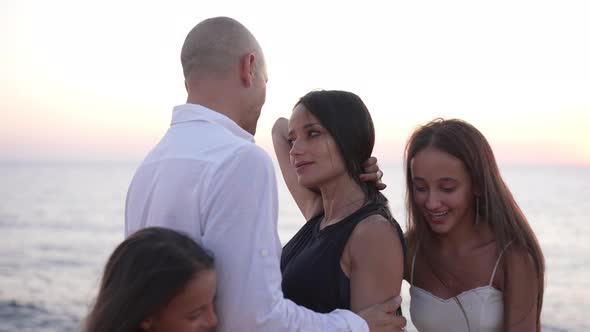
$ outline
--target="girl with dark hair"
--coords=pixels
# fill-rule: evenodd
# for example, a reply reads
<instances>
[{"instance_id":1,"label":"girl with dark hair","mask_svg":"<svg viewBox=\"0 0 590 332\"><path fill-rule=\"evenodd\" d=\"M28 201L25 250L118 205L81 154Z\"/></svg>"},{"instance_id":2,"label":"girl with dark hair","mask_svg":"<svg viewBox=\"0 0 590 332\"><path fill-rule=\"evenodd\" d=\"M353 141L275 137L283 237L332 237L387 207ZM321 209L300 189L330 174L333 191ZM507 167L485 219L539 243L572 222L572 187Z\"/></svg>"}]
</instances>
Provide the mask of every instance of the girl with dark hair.
<instances>
[{"instance_id":1,"label":"girl with dark hair","mask_svg":"<svg viewBox=\"0 0 590 332\"><path fill-rule=\"evenodd\" d=\"M369 113L363 101L355 94L343 91L313 91L301 98L295 106L289 121L282 119L277 120L273 129L273 143L284 179L298 207L307 221L301 229L284 247L281 259L281 267L283 274L282 288L285 296L297 303L318 312L329 312L336 309L348 309L356 312L399 295L403 276L404 243L402 231L390 213L386 198L380 193L375 182L364 179L363 169L372 152L375 136L373 124Z\"/></svg>"},{"instance_id":2,"label":"girl with dark hair","mask_svg":"<svg viewBox=\"0 0 590 332\"><path fill-rule=\"evenodd\" d=\"M212 257L189 237L169 229L154 227L149 227L136 232L120 244L111 255L106 265L95 304L85 322L84 332L137 332L141 331L156 332L165 331L184 332L200 332L213 331L217 321L213 305L216 289L216 279Z\"/></svg>"},{"instance_id":3,"label":"girl with dark hair","mask_svg":"<svg viewBox=\"0 0 590 332\"><path fill-rule=\"evenodd\" d=\"M540 318L544 286L544 258L538 242L524 215L501 177L493 152L485 137L473 126L461 120L447 120L437 119L416 130L408 140L405 153L408 223L407 229L408 255L405 279L410 283L412 321L419 331L541 331Z\"/></svg>"}]
</instances>

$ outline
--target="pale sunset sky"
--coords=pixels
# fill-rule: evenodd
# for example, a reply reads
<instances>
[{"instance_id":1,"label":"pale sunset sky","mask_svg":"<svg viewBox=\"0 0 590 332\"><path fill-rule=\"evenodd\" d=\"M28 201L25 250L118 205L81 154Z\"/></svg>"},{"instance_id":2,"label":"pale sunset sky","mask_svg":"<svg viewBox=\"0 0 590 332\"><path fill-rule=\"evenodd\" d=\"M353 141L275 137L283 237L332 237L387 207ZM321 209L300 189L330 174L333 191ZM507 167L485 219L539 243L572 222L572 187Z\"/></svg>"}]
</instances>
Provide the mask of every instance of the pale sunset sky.
<instances>
[{"instance_id":1,"label":"pale sunset sky","mask_svg":"<svg viewBox=\"0 0 590 332\"><path fill-rule=\"evenodd\" d=\"M280 116L288 117L297 98L314 89L340 89L355 92L366 102L376 124L377 138L375 154L382 160L396 162L401 160L406 139L416 126L436 117L461 118L477 126L489 140L501 163L565 164L590 165L590 2L585 1L329 1L69 1L0 0L0 160L140 160L168 128L173 106L184 103L186 98L179 55L186 34L198 22L211 16L231 16L249 28L263 47L267 59L269 75L267 102L263 109L256 136L257 142L271 152L270 131L275 119Z\"/></svg>"}]
</instances>

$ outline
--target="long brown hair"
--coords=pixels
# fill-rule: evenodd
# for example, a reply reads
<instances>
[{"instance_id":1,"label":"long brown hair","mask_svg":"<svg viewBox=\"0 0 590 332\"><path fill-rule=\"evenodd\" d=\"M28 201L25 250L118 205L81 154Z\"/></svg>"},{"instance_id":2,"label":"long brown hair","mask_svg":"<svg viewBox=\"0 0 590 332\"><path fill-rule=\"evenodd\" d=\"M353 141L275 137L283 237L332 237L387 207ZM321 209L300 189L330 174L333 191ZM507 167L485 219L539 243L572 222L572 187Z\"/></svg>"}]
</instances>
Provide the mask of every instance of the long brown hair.
<instances>
[{"instance_id":1,"label":"long brown hair","mask_svg":"<svg viewBox=\"0 0 590 332\"><path fill-rule=\"evenodd\" d=\"M462 120L456 119L445 120L438 118L416 129L407 143L405 150L406 194L407 220L407 233L408 243L414 245L425 240L430 231L424 218L415 203L411 170L411 161L418 152L428 147L432 147L445 152L462 161L474 185L479 191L478 195L479 207L475 212L479 219L486 220L494 233L497 245L502 249L510 243L524 249L531 255L536 266L538 282L537 330L540 330L540 317L544 288L544 275L545 267L544 258L538 241L527 220L501 176L492 149L483 134L472 125Z\"/></svg>"},{"instance_id":2,"label":"long brown hair","mask_svg":"<svg viewBox=\"0 0 590 332\"><path fill-rule=\"evenodd\" d=\"M87 317L83 332L136 332L141 331L141 322L165 307L186 285L202 271L213 269L213 258L202 248L187 236L172 230L158 227L150 227L136 232L120 244L114 251L107 262L95 305Z\"/></svg>"}]
</instances>

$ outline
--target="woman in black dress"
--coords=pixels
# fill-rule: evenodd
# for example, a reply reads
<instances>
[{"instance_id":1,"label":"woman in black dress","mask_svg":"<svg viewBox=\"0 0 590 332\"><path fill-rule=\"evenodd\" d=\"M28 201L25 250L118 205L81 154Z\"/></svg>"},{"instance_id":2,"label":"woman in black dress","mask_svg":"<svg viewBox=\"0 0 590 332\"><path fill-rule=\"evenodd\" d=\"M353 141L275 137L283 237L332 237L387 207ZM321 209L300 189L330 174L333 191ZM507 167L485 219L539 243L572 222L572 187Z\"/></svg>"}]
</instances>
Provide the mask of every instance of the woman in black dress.
<instances>
[{"instance_id":1,"label":"woman in black dress","mask_svg":"<svg viewBox=\"0 0 590 332\"><path fill-rule=\"evenodd\" d=\"M298 233L284 246L281 261L283 276L282 288L285 296L297 303L318 312L329 312L336 309L347 309L357 312L374 304L380 303L399 294L404 270L404 245L402 231L390 213L386 198L378 190L375 183L362 178L363 164L371 155L375 137L373 124L369 112L361 99L353 93L342 91L313 91L302 97L296 105L289 121L281 117L273 128L273 141L275 150L285 182L300 210L307 221Z\"/></svg>"}]
</instances>

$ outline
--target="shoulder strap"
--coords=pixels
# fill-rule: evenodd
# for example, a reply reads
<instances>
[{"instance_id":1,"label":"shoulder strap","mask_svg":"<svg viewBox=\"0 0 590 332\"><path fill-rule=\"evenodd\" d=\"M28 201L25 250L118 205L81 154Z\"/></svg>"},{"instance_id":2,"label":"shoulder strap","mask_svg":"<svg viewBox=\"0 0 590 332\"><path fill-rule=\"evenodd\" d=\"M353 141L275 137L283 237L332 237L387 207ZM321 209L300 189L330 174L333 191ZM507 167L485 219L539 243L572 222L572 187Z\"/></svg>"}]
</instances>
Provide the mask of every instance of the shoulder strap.
<instances>
[{"instance_id":1,"label":"shoulder strap","mask_svg":"<svg viewBox=\"0 0 590 332\"><path fill-rule=\"evenodd\" d=\"M415 260L417 253L419 245L417 242L416 248L413 255L411 265L411 272L410 281L410 285L413 285L413 278L414 270Z\"/></svg>"},{"instance_id":2,"label":"shoulder strap","mask_svg":"<svg viewBox=\"0 0 590 332\"><path fill-rule=\"evenodd\" d=\"M500 260L504 252L512 242L511 240L502 250L499 255L496 261L491 277L489 282L489 286L491 286L493 282Z\"/></svg>"}]
</instances>

